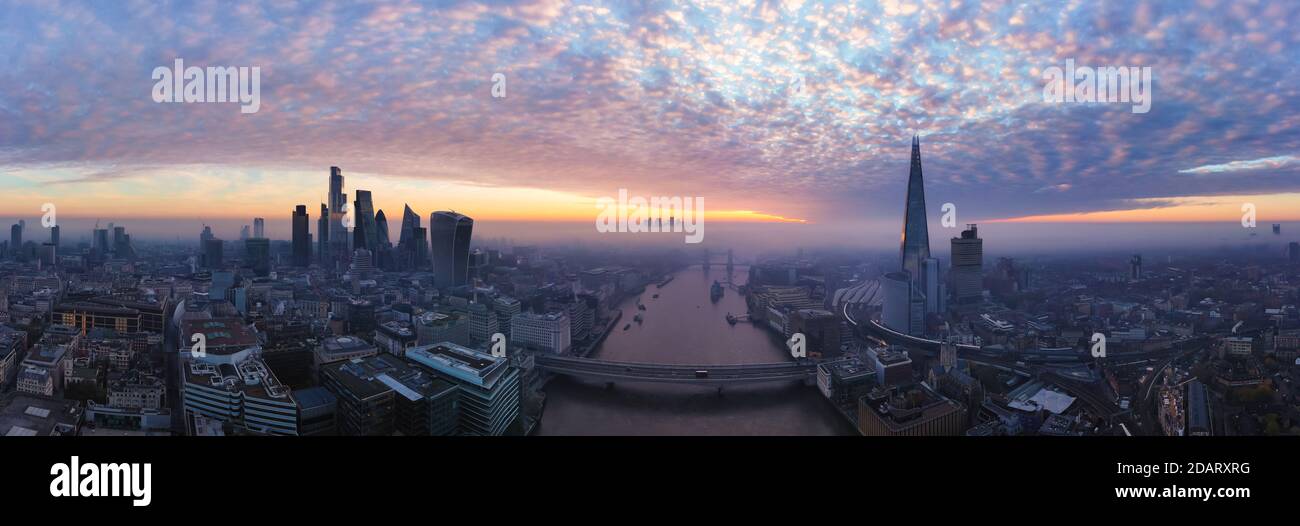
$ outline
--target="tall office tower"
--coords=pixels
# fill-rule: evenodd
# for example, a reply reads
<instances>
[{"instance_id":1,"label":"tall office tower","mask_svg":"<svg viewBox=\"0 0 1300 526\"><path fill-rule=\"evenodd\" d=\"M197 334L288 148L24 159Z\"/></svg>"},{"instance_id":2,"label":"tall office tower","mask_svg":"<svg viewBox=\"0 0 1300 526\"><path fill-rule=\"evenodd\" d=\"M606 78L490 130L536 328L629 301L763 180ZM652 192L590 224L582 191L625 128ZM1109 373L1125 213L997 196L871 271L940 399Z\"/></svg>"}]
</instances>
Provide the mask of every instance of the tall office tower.
<instances>
[{"instance_id":1,"label":"tall office tower","mask_svg":"<svg viewBox=\"0 0 1300 526\"><path fill-rule=\"evenodd\" d=\"M50 243L56 247L58 247L60 243L60 227L56 225L50 227Z\"/></svg>"},{"instance_id":2,"label":"tall office tower","mask_svg":"<svg viewBox=\"0 0 1300 526\"><path fill-rule=\"evenodd\" d=\"M404 209L399 237L398 248L400 264L403 269L408 269L424 268L425 263L421 258L423 253L427 252L427 240L422 233L417 233L416 230L420 228L421 220L418 214L414 213L407 204Z\"/></svg>"},{"instance_id":3,"label":"tall office tower","mask_svg":"<svg viewBox=\"0 0 1300 526\"><path fill-rule=\"evenodd\" d=\"M269 275L270 265L270 241L265 238L250 238L244 241L246 254L248 259L248 265L253 271L255 275L260 277Z\"/></svg>"},{"instance_id":4,"label":"tall office tower","mask_svg":"<svg viewBox=\"0 0 1300 526\"><path fill-rule=\"evenodd\" d=\"M1300 242L1291 242L1288 246L1288 258L1291 263L1300 263Z\"/></svg>"},{"instance_id":5,"label":"tall office tower","mask_svg":"<svg viewBox=\"0 0 1300 526\"><path fill-rule=\"evenodd\" d=\"M903 270L909 273L915 279L922 277L922 262L930 257L927 222L919 138L914 136L912 145L910 171L906 196L905 214L900 249Z\"/></svg>"},{"instance_id":6,"label":"tall office tower","mask_svg":"<svg viewBox=\"0 0 1300 526\"><path fill-rule=\"evenodd\" d=\"M382 209L380 209L375 215L375 226L377 247L382 247L390 245L389 231L387 219Z\"/></svg>"},{"instance_id":7,"label":"tall office tower","mask_svg":"<svg viewBox=\"0 0 1300 526\"><path fill-rule=\"evenodd\" d=\"M318 218L317 229L317 242L318 246L317 251L317 257L322 266L329 260L330 236L330 215L328 205L322 203L320 206L320 214Z\"/></svg>"},{"instance_id":8,"label":"tall office tower","mask_svg":"<svg viewBox=\"0 0 1300 526\"><path fill-rule=\"evenodd\" d=\"M251 236L250 225L242 225L240 231L240 241L248 240Z\"/></svg>"},{"instance_id":9,"label":"tall office tower","mask_svg":"<svg viewBox=\"0 0 1300 526\"><path fill-rule=\"evenodd\" d=\"M343 220L346 214L347 196L343 191L344 178L339 167L331 167L331 172L329 180L329 186L328 205L330 216L329 242L331 247L331 258L338 260L347 258L349 254L347 232Z\"/></svg>"},{"instance_id":10,"label":"tall office tower","mask_svg":"<svg viewBox=\"0 0 1300 526\"><path fill-rule=\"evenodd\" d=\"M92 247L92 256L95 261L105 261L110 250L108 229L97 229L93 230Z\"/></svg>"},{"instance_id":11,"label":"tall office tower","mask_svg":"<svg viewBox=\"0 0 1300 526\"><path fill-rule=\"evenodd\" d=\"M413 269L419 269L428 268L430 261L428 237L429 233L426 227L416 226L413 230L413 234L415 241L413 241L414 249L412 255L412 260L414 264Z\"/></svg>"},{"instance_id":12,"label":"tall office tower","mask_svg":"<svg viewBox=\"0 0 1300 526\"><path fill-rule=\"evenodd\" d=\"M895 327L894 329L920 336L924 331L926 313L939 311L938 284L938 268L937 261L926 263L931 260L928 236L928 229L919 141L919 137L913 136L910 169L906 196L904 221L900 245L901 267L909 282L906 288L906 330ZM927 294L931 288L935 289L933 294ZM895 323L902 322L896 319Z\"/></svg>"},{"instance_id":13,"label":"tall office tower","mask_svg":"<svg viewBox=\"0 0 1300 526\"><path fill-rule=\"evenodd\" d=\"M199 246L201 251L207 246L206 242L214 238L214 235L212 231L210 226L204 225L203 230L200 235L200 241Z\"/></svg>"},{"instance_id":14,"label":"tall office tower","mask_svg":"<svg viewBox=\"0 0 1300 526\"><path fill-rule=\"evenodd\" d=\"M255 217L253 227L253 237L258 238L266 238L264 228L265 221L264 218L259 217Z\"/></svg>"},{"instance_id":15,"label":"tall office tower","mask_svg":"<svg viewBox=\"0 0 1300 526\"><path fill-rule=\"evenodd\" d=\"M305 267L309 266L311 257L311 248L309 234L309 218L306 205L297 205L292 215L292 259L294 267Z\"/></svg>"},{"instance_id":16,"label":"tall office tower","mask_svg":"<svg viewBox=\"0 0 1300 526\"><path fill-rule=\"evenodd\" d=\"M983 256L982 239L978 237L977 225L969 224L967 229L962 232L960 237L951 238L951 278L953 290L953 298L955 303L961 305L971 304L980 302L983 296L982 275L982 262Z\"/></svg>"},{"instance_id":17,"label":"tall office tower","mask_svg":"<svg viewBox=\"0 0 1300 526\"><path fill-rule=\"evenodd\" d=\"M117 259L134 260L134 251L130 241L130 235L125 233L125 228L121 226L115 226L113 230L113 246L112 251Z\"/></svg>"},{"instance_id":18,"label":"tall office tower","mask_svg":"<svg viewBox=\"0 0 1300 526\"><path fill-rule=\"evenodd\" d=\"M1281 224L1274 223L1272 226L1272 233L1275 235L1280 235L1281 233Z\"/></svg>"},{"instance_id":19,"label":"tall office tower","mask_svg":"<svg viewBox=\"0 0 1300 526\"><path fill-rule=\"evenodd\" d=\"M1142 258L1140 254L1134 254L1130 261L1130 278L1133 280L1140 280L1142 277Z\"/></svg>"},{"instance_id":20,"label":"tall office tower","mask_svg":"<svg viewBox=\"0 0 1300 526\"><path fill-rule=\"evenodd\" d=\"M21 259L23 227L23 222L21 221L11 226L11 237L10 246L14 259Z\"/></svg>"},{"instance_id":21,"label":"tall office tower","mask_svg":"<svg viewBox=\"0 0 1300 526\"><path fill-rule=\"evenodd\" d=\"M394 270L396 266L394 259L393 247L390 241L388 222L382 209L375 214L376 247L374 256L377 264L382 270Z\"/></svg>"},{"instance_id":22,"label":"tall office tower","mask_svg":"<svg viewBox=\"0 0 1300 526\"><path fill-rule=\"evenodd\" d=\"M439 211L431 214L430 225L431 254L433 261L434 284L440 288L458 287L468 284L468 271L469 249L473 223L471 218L452 211Z\"/></svg>"},{"instance_id":23,"label":"tall office tower","mask_svg":"<svg viewBox=\"0 0 1300 526\"><path fill-rule=\"evenodd\" d=\"M42 267L55 265L57 261L57 249L55 244L51 242L47 242L40 245L39 257L39 261Z\"/></svg>"},{"instance_id":24,"label":"tall office tower","mask_svg":"<svg viewBox=\"0 0 1300 526\"><path fill-rule=\"evenodd\" d=\"M204 241L203 250L203 262L205 267L209 269L218 269L222 266L223 260L223 241L215 238L209 238Z\"/></svg>"},{"instance_id":25,"label":"tall office tower","mask_svg":"<svg viewBox=\"0 0 1300 526\"><path fill-rule=\"evenodd\" d=\"M355 193L355 207L353 212L355 220L354 231L354 248L364 248L373 253L378 245L378 237L375 213L370 191L357 189Z\"/></svg>"}]
</instances>

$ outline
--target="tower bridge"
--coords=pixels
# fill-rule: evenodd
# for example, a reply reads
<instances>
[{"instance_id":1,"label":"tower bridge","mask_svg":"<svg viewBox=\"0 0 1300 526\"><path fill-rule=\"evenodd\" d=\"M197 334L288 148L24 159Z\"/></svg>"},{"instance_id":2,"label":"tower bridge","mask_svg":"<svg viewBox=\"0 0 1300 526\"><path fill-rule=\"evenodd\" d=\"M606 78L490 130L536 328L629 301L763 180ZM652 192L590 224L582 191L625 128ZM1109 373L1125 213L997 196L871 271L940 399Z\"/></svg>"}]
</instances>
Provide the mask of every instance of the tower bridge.
<instances>
[{"instance_id":1,"label":"tower bridge","mask_svg":"<svg viewBox=\"0 0 1300 526\"><path fill-rule=\"evenodd\" d=\"M713 260L717 257L721 256L721 254L714 254L707 248L703 249L702 265L705 270L708 270L714 262ZM728 272L733 271L735 267L733 249L726 249L725 258L725 264Z\"/></svg>"}]
</instances>

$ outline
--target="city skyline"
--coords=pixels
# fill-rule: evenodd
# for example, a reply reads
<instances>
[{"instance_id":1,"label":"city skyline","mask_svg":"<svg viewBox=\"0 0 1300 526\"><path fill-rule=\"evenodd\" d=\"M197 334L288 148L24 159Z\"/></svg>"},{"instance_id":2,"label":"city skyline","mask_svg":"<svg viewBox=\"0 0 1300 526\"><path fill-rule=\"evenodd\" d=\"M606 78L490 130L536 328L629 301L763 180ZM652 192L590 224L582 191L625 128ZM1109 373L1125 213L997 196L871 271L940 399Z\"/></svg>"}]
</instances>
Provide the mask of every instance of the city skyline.
<instances>
[{"instance_id":1,"label":"city skyline","mask_svg":"<svg viewBox=\"0 0 1300 526\"><path fill-rule=\"evenodd\" d=\"M717 222L806 222L806 231L826 231L850 222L888 219L906 183L898 178L903 140L917 133L927 145L931 204L954 202L964 222L1232 222L1245 202L1257 205L1260 223L1300 220L1300 125L1296 69L1281 51L1300 39L1288 29L1298 7L1289 4L1184 6L1178 3L1142 2L1126 17L1092 5L879 5L666 3L654 6L525 2L499 4L344 6L245 5L225 10L196 3L134 9L118 5L15 6L0 34L18 58L0 77L4 91L0 186L10 197L0 215L30 217L44 202L57 202L66 218L160 219L274 217L297 204L325 202L318 181L323 166L344 166L352 188L376 188L375 208L392 212L406 202L423 209L455 209L482 221L586 221L596 199L625 187L647 195L703 195L711 204L705 215ZM148 98L150 70L178 58L200 66L249 65L262 67L262 105L254 115L223 104L160 105ZM1151 111L1133 114L1127 104L1055 104L1043 102L1043 72L1070 59L1080 65L1151 67ZM78 71L82 80L55 85L53 68ZM84 35L106 43L92 50L70 44ZM495 73L505 76L505 97L492 96ZM140 27L156 15L169 21L145 32Z\"/></svg>"},{"instance_id":2,"label":"city skyline","mask_svg":"<svg viewBox=\"0 0 1300 526\"><path fill-rule=\"evenodd\" d=\"M573 486L591 503L669 503L727 488L749 496L808 487L801 512L879 472L910 492L875 492L865 500L872 511L943 499L951 509L1103 507L1189 509L1235 501L1253 511L1274 509L1300 465L1285 449L1300 433L1300 14L1300 0L70 0L0 0L0 229L0 417L0 437L21 443L0 485L27 509L87 516L194 511L266 519L258 498L295 516L420 506L430 485L320 500L321 482L406 479L417 473L444 474L536 519L539 504L572 500ZM219 440L241 469L215 468L188 439Z\"/></svg>"}]
</instances>

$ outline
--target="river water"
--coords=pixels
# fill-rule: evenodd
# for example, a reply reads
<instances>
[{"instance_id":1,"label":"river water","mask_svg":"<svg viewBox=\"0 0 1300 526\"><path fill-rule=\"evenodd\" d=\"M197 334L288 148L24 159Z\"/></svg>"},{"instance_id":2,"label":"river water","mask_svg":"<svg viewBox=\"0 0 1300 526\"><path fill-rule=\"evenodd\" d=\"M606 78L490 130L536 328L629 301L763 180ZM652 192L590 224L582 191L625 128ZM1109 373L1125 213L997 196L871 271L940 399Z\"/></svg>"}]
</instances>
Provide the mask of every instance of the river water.
<instances>
[{"instance_id":1,"label":"river water","mask_svg":"<svg viewBox=\"0 0 1300 526\"><path fill-rule=\"evenodd\" d=\"M727 386L720 395L715 387L648 383L618 383L611 388L600 382L557 377L547 385L547 404L537 433L541 435L826 435L853 434L853 430L814 387L797 383ZM772 363L791 359L779 336L772 331L747 323L727 324L725 314L746 312L744 297L730 287L718 303L711 303L708 290L714 279L725 283L728 275L723 265L715 265L707 274L699 265L677 273L673 281L660 289L650 284L642 296L644 324L632 321L638 312L635 299L624 301L622 320L592 357L605 360L654 363L713 364ZM748 268L738 266L731 279L738 285L745 282Z\"/></svg>"}]
</instances>

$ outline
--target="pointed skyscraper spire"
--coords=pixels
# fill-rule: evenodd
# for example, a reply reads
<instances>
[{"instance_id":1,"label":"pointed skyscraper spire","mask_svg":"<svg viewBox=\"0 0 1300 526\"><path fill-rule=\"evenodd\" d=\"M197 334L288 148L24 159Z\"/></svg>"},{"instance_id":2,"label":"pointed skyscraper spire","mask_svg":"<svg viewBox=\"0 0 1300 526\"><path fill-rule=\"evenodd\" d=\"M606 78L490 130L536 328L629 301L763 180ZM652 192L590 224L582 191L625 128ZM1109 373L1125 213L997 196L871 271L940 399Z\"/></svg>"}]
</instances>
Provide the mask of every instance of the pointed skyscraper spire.
<instances>
[{"instance_id":1,"label":"pointed skyscraper spire","mask_svg":"<svg viewBox=\"0 0 1300 526\"><path fill-rule=\"evenodd\" d=\"M919 140L919 136L913 135L910 170L906 197L905 214L900 248L902 269L910 273L915 279L921 276L923 261L930 257L924 188Z\"/></svg>"}]
</instances>

